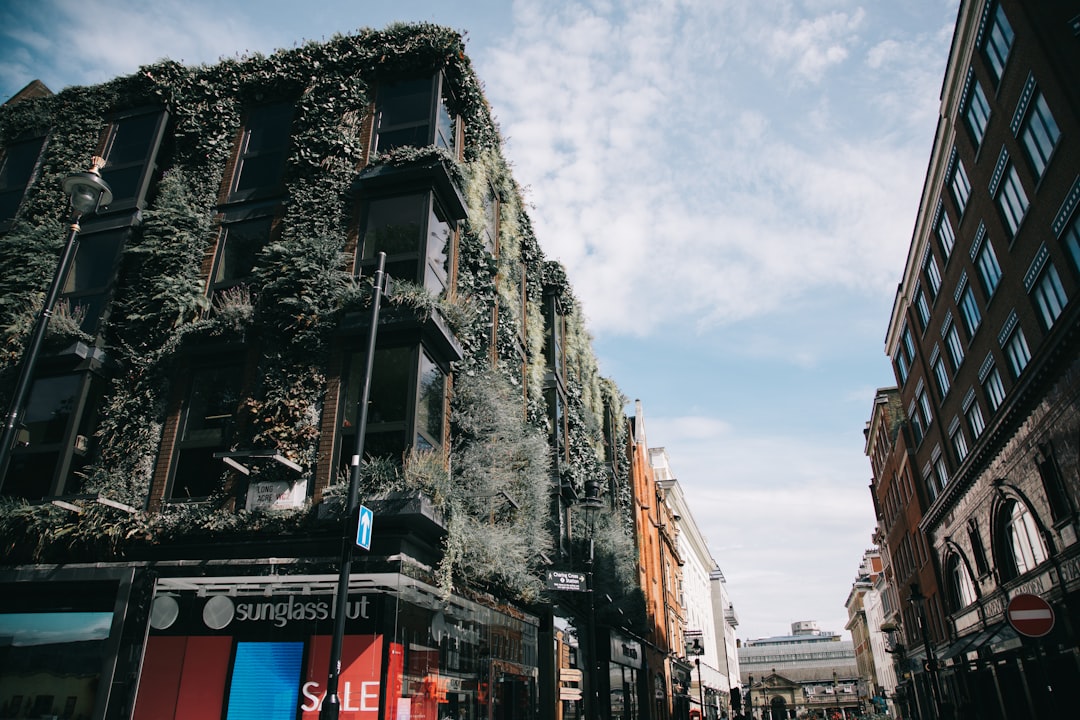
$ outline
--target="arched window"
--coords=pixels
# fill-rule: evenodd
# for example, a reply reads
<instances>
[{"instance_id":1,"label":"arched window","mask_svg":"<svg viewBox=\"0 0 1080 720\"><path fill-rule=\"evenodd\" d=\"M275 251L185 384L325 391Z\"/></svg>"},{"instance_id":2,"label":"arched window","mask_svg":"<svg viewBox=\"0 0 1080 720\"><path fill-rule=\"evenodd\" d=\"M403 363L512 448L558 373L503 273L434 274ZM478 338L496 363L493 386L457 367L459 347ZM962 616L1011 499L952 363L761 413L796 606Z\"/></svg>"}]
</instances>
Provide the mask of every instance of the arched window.
<instances>
[{"instance_id":1,"label":"arched window","mask_svg":"<svg viewBox=\"0 0 1080 720\"><path fill-rule=\"evenodd\" d=\"M1047 559L1048 555L1040 535L1035 518L1025 504L1012 498L1002 507L1000 516L1002 520L1000 539L1002 543L1003 569L1007 579L1023 574L1033 569Z\"/></svg>"},{"instance_id":2,"label":"arched window","mask_svg":"<svg viewBox=\"0 0 1080 720\"><path fill-rule=\"evenodd\" d=\"M974 603L977 598L975 587L966 564L960 556L954 553L949 558L947 562L950 597L954 610L960 610Z\"/></svg>"}]
</instances>

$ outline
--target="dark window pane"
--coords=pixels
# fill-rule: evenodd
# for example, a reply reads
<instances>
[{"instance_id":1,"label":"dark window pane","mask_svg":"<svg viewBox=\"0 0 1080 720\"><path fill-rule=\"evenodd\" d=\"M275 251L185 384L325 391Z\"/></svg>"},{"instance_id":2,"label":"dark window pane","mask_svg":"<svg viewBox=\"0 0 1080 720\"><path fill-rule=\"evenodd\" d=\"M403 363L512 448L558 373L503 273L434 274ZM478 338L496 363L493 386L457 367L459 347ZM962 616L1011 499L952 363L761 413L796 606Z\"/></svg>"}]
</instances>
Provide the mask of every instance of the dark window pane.
<instances>
[{"instance_id":1,"label":"dark window pane","mask_svg":"<svg viewBox=\"0 0 1080 720\"><path fill-rule=\"evenodd\" d=\"M49 444L62 442L75 404L80 382L78 374L38 379L34 382L24 414L24 423L30 434L30 444Z\"/></svg>"},{"instance_id":2,"label":"dark window pane","mask_svg":"<svg viewBox=\"0 0 1080 720\"><path fill-rule=\"evenodd\" d=\"M171 498L178 499L202 498L211 495L221 484L221 477L225 467L221 461L212 455L220 449L212 446L211 448L190 448L182 451L177 461Z\"/></svg>"},{"instance_id":3,"label":"dark window pane","mask_svg":"<svg viewBox=\"0 0 1080 720\"><path fill-rule=\"evenodd\" d=\"M0 223L14 217L32 175L44 143L43 137L17 143L8 147L0 160Z\"/></svg>"},{"instance_id":4,"label":"dark window pane","mask_svg":"<svg viewBox=\"0 0 1080 720\"><path fill-rule=\"evenodd\" d=\"M245 278L251 274L258 253L265 245L269 239L272 222L272 217L264 217L251 220L227 224L222 227L222 234L214 276L214 288L223 287Z\"/></svg>"},{"instance_id":5,"label":"dark window pane","mask_svg":"<svg viewBox=\"0 0 1080 720\"><path fill-rule=\"evenodd\" d=\"M274 188L279 183L285 154L283 150L276 152L267 152L254 156L244 158L239 162L236 189L236 193L249 192L261 188Z\"/></svg>"},{"instance_id":6,"label":"dark window pane","mask_svg":"<svg viewBox=\"0 0 1080 720\"><path fill-rule=\"evenodd\" d=\"M378 122L376 145L377 151L384 152L399 146L424 146L432 144L431 129L432 96L434 84L432 78L423 78L380 86L377 112Z\"/></svg>"},{"instance_id":7,"label":"dark window pane","mask_svg":"<svg viewBox=\"0 0 1080 720\"><path fill-rule=\"evenodd\" d=\"M3 496L31 499L37 499L51 494L53 481L60 452L54 451L31 453L13 453L3 487Z\"/></svg>"},{"instance_id":8,"label":"dark window pane","mask_svg":"<svg viewBox=\"0 0 1080 720\"><path fill-rule=\"evenodd\" d=\"M141 189L157 137L157 130L162 117L160 111L118 119L112 124L104 156L107 162L102 171L102 177L110 186L113 192L113 205L135 201Z\"/></svg>"},{"instance_id":9,"label":"dark window pane","mask_svg":"<svg viewBox=\"0 0 1080 720\"><path fill-rule=\"evenodd\" d=\"M205 368L194 373L183 417L183 424L174 471L171 497L178 499L204 497L213 493L218 487L224 467L221 460L213 458L213 453L227 450L230 442L234 416L241 401L241 367L236 365Z\"/></svg>"},{"instance_id":10,"label":"dark window pane","mask_svg":"<svg viewBox=\"0 0 1080 720\"><path fill-rule=\"evenodd\" d=\"M252 109L247 118L235 171L232 199L243 199L251 196L258 191L271 191L277 189L280 184L289 143L293 108L292 104L278 104Z\"/></svg>"},{"instance_id":11,"label":"dark window pane","mask_svg":"<svg viewBox=\"0 0 1080 720\"><path fill-rule=\"evenodd\" d=\"M444 423L445 377L441 370L430 358L426 353L421 352L420 363L420 385L417 406L417 420L416 425L418 433L424 433L429 441L436 446L441 446L443 437Z\"/></svg>"},{"instance_id":12,"label":"dark window pane","mask_svg":"<svg viewBox=\"0 0 1080 720\"><path fill-rule=\"evenodd\" d=\"M433 205L429 214L427 238L427 267L425 277L425 287L433 292L438 293L445 289L447 274L447 258L453 232L451 226L442 219L441 212Z\"/></svg>"},{"instance_id":13,"label":"dark window pane","mask_svg":"<svg viewBox=\"0 0 1080 720\"><path fill-rule=\"evenodd\" d=\"M368 214L364 239L362 259L373 259L378 252L384 252L389 256L418 253L425 214L428 209L429 199L426 194L404 196L372 200L368 207ZM410 275L415 278L415 272Z\"/></svg>"},{"instance_id":14,"label":"dark window pane","mask_svg":"<svg viewBox=\"0 0 1080 720\"><path fill-rule=\"evenodd\" d=\"M104 287L111 283L117 259L123 238L123 234L110 232L81 236L75 259L67 277L63 292L70 293L84 291Z\"/></svg>"}]
</instances>

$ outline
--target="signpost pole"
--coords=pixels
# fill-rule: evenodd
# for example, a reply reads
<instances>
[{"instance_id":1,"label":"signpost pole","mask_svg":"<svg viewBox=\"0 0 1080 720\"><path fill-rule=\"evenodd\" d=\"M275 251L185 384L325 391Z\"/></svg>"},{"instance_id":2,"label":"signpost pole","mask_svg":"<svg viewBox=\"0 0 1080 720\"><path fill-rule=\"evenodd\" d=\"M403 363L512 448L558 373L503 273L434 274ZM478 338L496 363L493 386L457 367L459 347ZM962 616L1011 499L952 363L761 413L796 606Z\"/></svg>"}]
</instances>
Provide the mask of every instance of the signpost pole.
<instances>
[{"instance_id":1,"label":"signpost pole","mask_svg":"<svg viewBox=\"0 0 1080 720\"><path fill-rule=\"evenodd\" d=\"M371 323L369 331L362 390L357 409L355 450L351 460L351 469L348 493L346 501L344 528L337 586L333 633L331 643L326 692L320 711L320 720L337 720L340 714L341 702L338 694L341 669L341 658L345 619L347 615L348 592L353 548L361 528L358 495L360 464L364 448L373 364L381 300L384 290L385 253L379 252L377 258L377 266L373 281L373 292L371 304Z\"/></svg>"}]
</instances>

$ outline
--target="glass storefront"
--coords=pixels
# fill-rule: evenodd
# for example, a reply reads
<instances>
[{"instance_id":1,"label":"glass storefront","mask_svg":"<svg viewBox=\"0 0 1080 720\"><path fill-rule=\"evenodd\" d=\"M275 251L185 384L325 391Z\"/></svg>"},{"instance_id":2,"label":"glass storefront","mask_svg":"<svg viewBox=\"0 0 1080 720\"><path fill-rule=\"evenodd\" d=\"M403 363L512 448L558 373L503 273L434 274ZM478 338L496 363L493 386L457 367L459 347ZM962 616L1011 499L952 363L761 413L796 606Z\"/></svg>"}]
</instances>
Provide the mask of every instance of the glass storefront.
<instances>
[{"instance_id":1,"label":"glass storefront","mask_svg":"<svg viewBox=\"0 0 1080 720\"><path fill-rule=\"evenodd\" d=\"M151 613L151 624L133 720L222 717L226 720L316 720L324 697L336 600L324 583L307 588L297 584L289 594L277 594L270 583L251 582L227 592L171 589L184 583L160 583ZM342 719L439 720L529 720L537 718L538 620L510 608L496 609L456 597L442 598L436 589L400 576L392 576L375 590L349 594L339 687Z\"/></svg>"}]
</instances>

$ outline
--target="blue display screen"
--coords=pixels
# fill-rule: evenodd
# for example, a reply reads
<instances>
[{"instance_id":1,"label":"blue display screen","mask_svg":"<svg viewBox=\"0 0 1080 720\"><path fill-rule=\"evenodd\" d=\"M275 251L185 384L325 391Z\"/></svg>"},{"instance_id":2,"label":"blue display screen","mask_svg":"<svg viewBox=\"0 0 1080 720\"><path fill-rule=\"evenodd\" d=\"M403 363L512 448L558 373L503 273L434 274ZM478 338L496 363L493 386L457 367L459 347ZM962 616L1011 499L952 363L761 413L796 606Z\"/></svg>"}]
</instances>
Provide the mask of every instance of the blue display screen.
<instances>
[{"instance_id":1,"label":"blue display screen","mask_svg":"<svg viewBox=\"0 0 1080 720\"><path fill-rule=\"evenodd\" d=\"M239 642L237 646L229 692L227 720L293 720L297 717L304 642Z\"/></svg>"}]
</instances>

